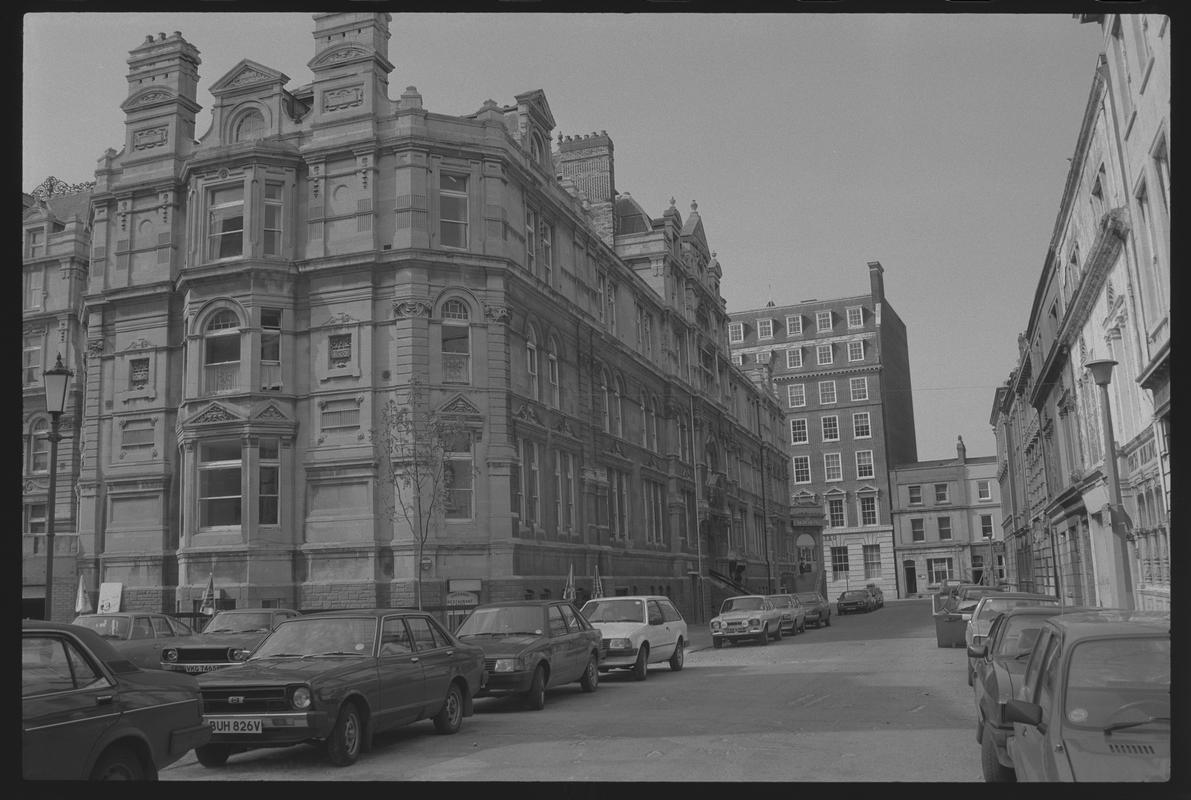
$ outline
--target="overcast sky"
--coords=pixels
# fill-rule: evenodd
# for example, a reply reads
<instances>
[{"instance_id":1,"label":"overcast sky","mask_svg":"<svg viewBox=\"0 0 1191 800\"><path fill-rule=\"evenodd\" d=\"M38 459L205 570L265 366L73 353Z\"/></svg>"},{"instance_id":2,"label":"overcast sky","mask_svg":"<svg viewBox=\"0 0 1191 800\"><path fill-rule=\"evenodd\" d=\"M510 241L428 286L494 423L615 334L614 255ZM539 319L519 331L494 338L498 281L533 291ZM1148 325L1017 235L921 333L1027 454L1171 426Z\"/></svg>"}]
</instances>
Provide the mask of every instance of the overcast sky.
<instances>
[{"instance_id":1,"label":"overcast sky","mask_svg":"<svg viewBox=\"0 0 1191 800\"><path fill-rule=\"evenodd\" d=\"M615 146L615 186L659 217L673 198L685 218L695 200L710 243L724 269L723 292L730 312L869 292L867 261L882 262L887 299L908 328L919 460L952 458L957 435L963 437L969 457L996 454L989 419L995 390L1017 363L1017 334L1026 327L1103 38L1098 24L1082 24L1070 14L568 14L393 13L389 50L391 99L415 85L429 112L457 115L475 113L488 98L506 106L522 91L543 89L558 125L554 136L607 131ZM290 90L310 82L313 21L310 13L100 13L36 13L24 17L23 189L28 192L50 174L70 183L93 180L96 161L107 147L122 149L128 53L150 34L179 32L201 52L198 136L211 125L209 87L244 57L287 74Z\"/></svg>"}]
</instances>

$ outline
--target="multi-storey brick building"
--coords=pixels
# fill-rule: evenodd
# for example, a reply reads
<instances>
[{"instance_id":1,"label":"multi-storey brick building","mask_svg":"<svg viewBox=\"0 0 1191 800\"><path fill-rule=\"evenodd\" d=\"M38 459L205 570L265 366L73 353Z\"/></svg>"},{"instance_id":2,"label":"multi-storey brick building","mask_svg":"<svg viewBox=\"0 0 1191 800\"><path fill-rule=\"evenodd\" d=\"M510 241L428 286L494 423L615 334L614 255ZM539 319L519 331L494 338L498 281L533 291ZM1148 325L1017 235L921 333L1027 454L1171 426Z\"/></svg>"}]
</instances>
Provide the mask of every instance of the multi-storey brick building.
<instances>
[{"instance_id":1,"label":"multi-storey brick building","mask_svg":"<svg viewBox=\"0 0 1191 800\"><path fill-rule=\"evenodd\" d=\"M83 311L86 327L77 538L85 580L122 583L124 606L191 611L212 575L222 605L285 605L304 609L413 603L419 581L424 606L442 611L500 598L559 595L572 570L582 599L599 575L604 593L665 593L700 615L710 593L704 580L720 574L761 590L796 568L793 540L820 527L813 515L790 515L781 410L763 372L738 370L729 359L720 266L711 254L696 205L685 218L673 203L656 219L616 187L612 139L603 133L553 138L555 122L541 90L460 117L431 113L413 85L389 99L388 13L313 14L313 83L290 91L287 76L246 58L210 87L215 99L210 127L196 140L199 50L180 35L149 37L130 53L124 148L105 152L96 175L89 279ZM379 467L383 409L390 398L464 430L445 453L454 479L420 550L413 527L387 511L401 502Z\"/></svg>"},{"instance_id":2,"label":"multi-storey brick building","mask_svg":"<svg viewBox=\"0 0 1191 800\"><path fill-rule=\"evenodd\" d=\"M995 585L1007 579L1001 520L1000 489L997 479L997 457L968 457L961 437L957 442L957 458L894 465L890 471L892 511L896 553L905 597L932 592L943 579L953 578Z\"/></svg>"},{"instance_id":3,"label":"multi-storey brick building","mask_svg":"<svg viewBox=\"0 0 1191 800\"><path fill-rule=\"evenodd\" d=\"M768 363L785 417L785 439L791 466L791 500L795 507L817 506L826 518L823 542L814 542L814 562L823 566L822 582L817 585L833 597L850 587L874 583L891 596L898 596L889 482L890 465L917 461L916 443L906 327L885 297L882 264L869 262L870 293L832 300L811 300L731 313L728 342L737 364Z\"/></svg>"},{"instance_id":4,"label":"multi-storey brick building","mask_svg":"<svg viewBox=\"0 0 1191 800\"><path fill-rule=\"evenodd\" d=\"M1171 573L1169 430L1170 276L1170 21L1160 14L1079 15L1082 22L1099 22L1105 31L1105 49L1097 65L1051 239L1024 332L1019 337L1019 360L1006 384L997 390L990 419L996 431L1010 574L1016 584L1061 595L1074 604L1169 609ZM1087 365L1108 359L1115 363L1106 393L1097 385ZM1105 395L1112 429L1105 428ZM1113 499L1118 486L1123 509Z\"/></svg>"},{"instance_id":5,"label":"multi-storey brick building","mask_svg":"<svg viewBox=\"0 0 1191 800\"><path fill-rule=\"evenodd\" d=\"M75 483L79 468L79 432L83 362L82 331L78 313L86 286L90 235L90 186L69 186L51 176L23 200L22 231L23 252L22 331L22 615L39 617L46 613L46 599L52 595L54 611L67 616L73 609L77 584ZM54 367L60 356L63 366L75 373L68 386L65 409L61 417L54 499L49 498L50 443L51 421L47 410L42 371ZM54 591L45 586L47 546L47 511L52 502L55 512Z\"/></svg>"}]
</instances>

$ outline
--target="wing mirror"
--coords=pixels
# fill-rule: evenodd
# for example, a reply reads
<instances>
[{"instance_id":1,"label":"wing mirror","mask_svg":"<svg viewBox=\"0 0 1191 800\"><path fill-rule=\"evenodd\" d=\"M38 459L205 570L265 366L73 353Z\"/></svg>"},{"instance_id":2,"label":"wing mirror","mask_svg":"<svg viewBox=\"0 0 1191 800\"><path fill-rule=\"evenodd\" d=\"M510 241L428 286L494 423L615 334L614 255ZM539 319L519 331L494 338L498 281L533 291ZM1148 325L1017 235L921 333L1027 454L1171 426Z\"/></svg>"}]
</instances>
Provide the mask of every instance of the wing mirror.
<instances>
[{"instance_id":1,"label":"wing mirror","mask_svg":"<svg viewBox=\"0 0 1191 800\"><path fill-rule=\"evenodd\" d=\"M984 658L987 654L987 644L979 644L977 645L969 645L967 648L968 657L973 658Z\"/></svg>"},{"instance_id":2,"label":"wing mirror","mask_svg":"<svg viewBox=\"0 0 1191 800\"><path fill-rule=\"evenodd\" d=\"M1040 705L1026 701L1014 699L1007 702L1005 706L1005 719L1010 722L1016 722L1033 726L1041 725L1042 710Z\"/></svg>"}]
</instances>

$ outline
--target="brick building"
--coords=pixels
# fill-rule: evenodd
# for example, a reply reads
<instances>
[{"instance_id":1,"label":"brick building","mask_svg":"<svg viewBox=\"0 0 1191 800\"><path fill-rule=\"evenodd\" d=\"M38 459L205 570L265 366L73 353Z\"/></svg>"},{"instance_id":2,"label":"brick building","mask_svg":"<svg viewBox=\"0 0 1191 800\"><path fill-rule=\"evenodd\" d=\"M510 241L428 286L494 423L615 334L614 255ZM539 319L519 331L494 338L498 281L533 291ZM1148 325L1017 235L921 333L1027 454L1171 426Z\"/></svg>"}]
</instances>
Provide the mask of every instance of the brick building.
<instances>
[{"instance_id":1,"label":"brick building","mask_svg":"<svg viewBox=\"0 0 1191 800\"><path fill-rule=\"evenodd\" d=\"M656 218L616 187L613 142L605 132L558 137L547 98L535 89L461 117L432 113L413 85L389 98L388 13L313 14L312 84L289 90L287 76L246 58L214 83L210 126L196 139L199 50L179 34L151 36L130 52L124 147L102 155L91 200L90 265L81 311L86 337L72 348L83 395L78 479L78 565L93 592L101 581L123 583L123 606L189 612L212 576L221 605L323 608L416 603L451 617L478 601L560 595L570 570L583 600L599 575L604 593L667 593L697 618L718 586L766 589L795 568L794 537L819 528L813 515L790 513L780 409L764 372L738 370L729 359L721 277L695 202L684 217L673 201ZM395 509L411 507L380 469L388 401L425 419L449 422L456 429L441 457L452 477L448 492L423 495L427 539Z\"/></svg>"},{"instance_id":2,"label":"brick building","mask_svg":"<svg viewBox=\"0 0 1191 800\"><path fill-rule=\"evenodd\" d=\"M791 472L791 502L795 508L816 508L826 521L822 540L803 539L804 567L813 562L817 586L833 598L846 589L874 582L892 597L900 596L895 561L889 478L890 465L916 461L916 443L906 327L885 298L882 264L869 262L870 293L831 300L811 300L731 313L728 344L738 365L768 364L784 414L784 439Z\"/></svg>"}]
</instances>

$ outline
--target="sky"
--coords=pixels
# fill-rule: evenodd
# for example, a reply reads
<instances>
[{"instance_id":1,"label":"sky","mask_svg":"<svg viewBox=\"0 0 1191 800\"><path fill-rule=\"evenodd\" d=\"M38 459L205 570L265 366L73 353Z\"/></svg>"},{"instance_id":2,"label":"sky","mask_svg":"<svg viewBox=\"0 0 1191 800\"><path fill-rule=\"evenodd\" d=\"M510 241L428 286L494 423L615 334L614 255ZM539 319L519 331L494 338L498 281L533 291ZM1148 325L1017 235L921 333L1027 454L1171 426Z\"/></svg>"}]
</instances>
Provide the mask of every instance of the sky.
<instances>
[{"instance_id":1,"label":"sky","mask_svg":"<svg viewBox=\"0 0 1191 800\"><path fill-rule=\"evenodd\" d=\"M430 113L473 114L488 98L507 106L523 91L543 89L558 126L553 136L606 131L614 142L616 190L630 194L655 218L674 201L685 219L694 201L724 273L721 287L729 313L797 302L868 294L868 261L883 264L886 299L907 326L919 461L952 458L961 435L969 458L997 454L989 419L995 392L1017 363L1017 335L1026 329L1103 40L1099 24L1081 23L1070 14L777 13L779 14L391 13L389 98L414 85ZM30 191L50 174L69 183L93 180L96 162L107 148L122 149L128 53L152 34L179 32L200 51L197 136L210 128L212 99L207 89L245 57L286 74L290 90L312 82L313 24L311 13L33 13L23 17L23 191Z\"/></svg>"}]
</instances>

